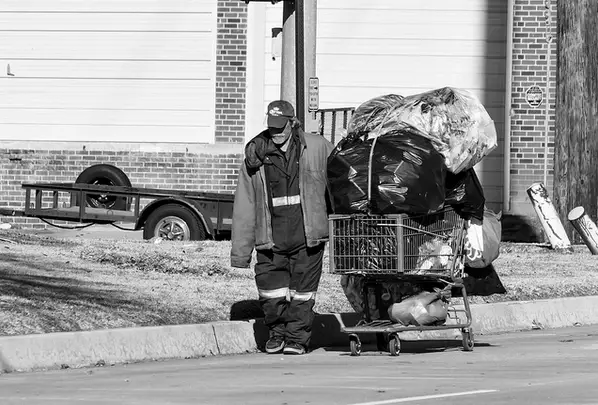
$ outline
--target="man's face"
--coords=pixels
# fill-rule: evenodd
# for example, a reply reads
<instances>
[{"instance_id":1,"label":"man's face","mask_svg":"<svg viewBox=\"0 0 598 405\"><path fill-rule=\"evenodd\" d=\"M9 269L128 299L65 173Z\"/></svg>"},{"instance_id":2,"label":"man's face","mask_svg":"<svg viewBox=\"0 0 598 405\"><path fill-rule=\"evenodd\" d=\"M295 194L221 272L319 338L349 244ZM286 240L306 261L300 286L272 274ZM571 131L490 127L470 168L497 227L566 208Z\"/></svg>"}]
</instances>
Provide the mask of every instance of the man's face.
<instances>
[{"instance_id":1,"label":"man's face","mask_svg":"<svg viewBox=\"0 0 598 405\"><path fill-rule=\"evenodd\" d=\"M283 145L289 138L291 134L292 130L290 121L287 121L286 125L282 128L269 127L268 129L273 142L277 145Z\"/></svg>"}]
</instances>

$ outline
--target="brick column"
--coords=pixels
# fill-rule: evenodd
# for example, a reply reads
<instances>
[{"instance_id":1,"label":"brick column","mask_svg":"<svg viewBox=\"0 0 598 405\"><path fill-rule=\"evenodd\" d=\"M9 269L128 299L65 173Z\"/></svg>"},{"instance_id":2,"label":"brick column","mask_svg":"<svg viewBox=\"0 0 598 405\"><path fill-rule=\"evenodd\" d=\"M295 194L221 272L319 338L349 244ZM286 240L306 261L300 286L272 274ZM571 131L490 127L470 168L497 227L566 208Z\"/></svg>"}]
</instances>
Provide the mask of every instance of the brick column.
<instances>
[{"instance_id":1,"label":"brick column","mask_svg":"<svg viewBox=\"0 0 598 405\"><path fill-rule=\"evenodd\" d=\"M547 30L545 13L547 9L545 0L515 0L513 29L513 62L512 101L511 109L512 115L510 155L511 159L511 188L510 192L511 202L511 210L516 213L532 213L533 209L528 201L526 190L533 182L544 182L545 128L545 103L549 102L548 179L546 188L552 191L554 135L556 76L556 44L554 40L556 36L556 0L548 0L551 23L548 28L553 40L551 44L549 90L548 101L546 97L546 36ZM544 93L542 104L536 108L530 106L526 101L526 91L532 86L538 86Z\"/></svg>"},{"instance_id":2,"label":"brick column","mask_svg":"<svg viewBox=\"0 0 598 405\"><path fill-rule=\"evenodd\" d=\"M247 29L247 5L239 0L218 0L217 30L216 82L215 119L215 137L216 143L243 143L245 139L246 77Z\"/></svg>"}]
</instances>

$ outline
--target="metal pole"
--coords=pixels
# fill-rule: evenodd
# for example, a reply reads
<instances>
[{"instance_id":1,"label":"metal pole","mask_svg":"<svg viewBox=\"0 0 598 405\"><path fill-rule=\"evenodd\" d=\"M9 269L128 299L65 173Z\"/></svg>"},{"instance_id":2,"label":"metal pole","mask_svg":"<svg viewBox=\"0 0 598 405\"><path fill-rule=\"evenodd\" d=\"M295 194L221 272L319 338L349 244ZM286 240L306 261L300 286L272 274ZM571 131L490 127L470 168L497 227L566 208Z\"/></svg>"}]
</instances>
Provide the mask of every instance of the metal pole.
<instances>
[{"instance_id":1,"label":"metal pole","mask_svg":"<svg viewBox=\"0 0 598 405\"><path fill-rule=\"evenodd\" d=\"M311 77L317 77L316 70L317 24L317 0L303 0L304 30L304 81L305 89L309 89L308 80ZM317 114L315 112L309 113L309 92L304 89L304 125L306 132L319 133L319 126Z\"/></svg>"},{"instance_id":2,"label":"metal pole","mask_svg":"<svg viewBox=\"0 0 598 405\"><path fill-rule=\"evenodd\" d=\"M303 124L305 122L305 58L304 45L305 39L304 20L304 0L295 0L295 22L296 26L295 37L295 46L296 92L296 114Z\"/></svg>"},{"instance_id":3,"label":"metal pole","mask_svg":"<svg viewBox=\"0 0 598 405\"><path fill-rule=\"evenodd\" d=\"M295 4L290 1L283 1L283 8L282 54L281 75L281 87L280 98L288 101L294 104L296 100L295 85L295 76L296 72L295 65Z\"/></svg>"}]
</instances>

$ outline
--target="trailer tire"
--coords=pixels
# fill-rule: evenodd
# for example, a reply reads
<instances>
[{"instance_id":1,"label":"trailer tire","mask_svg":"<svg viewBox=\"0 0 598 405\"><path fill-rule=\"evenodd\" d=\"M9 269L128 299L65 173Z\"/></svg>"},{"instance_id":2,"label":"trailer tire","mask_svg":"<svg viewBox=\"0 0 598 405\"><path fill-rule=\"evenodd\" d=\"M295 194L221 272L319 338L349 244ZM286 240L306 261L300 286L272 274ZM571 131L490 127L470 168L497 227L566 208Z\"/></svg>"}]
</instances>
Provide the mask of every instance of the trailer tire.
<instances>
[{"instance_id":1,"label":"trailer tire","mask_svg":"<svg viewBox=\"0 0 598 405\"><path fill-rule=\"evenodd\" d=\"M131 187L131 183L127 175L120 169L115 166L107 164L99 164L88 167L80 173L74 183L96 185L107 185ZM87 206L95 208L102 208L114 210L128 210L130 203L126 197L118 197L102 195L87 195L86 200ZM76 199L76 206L80 205L78 199Z\"/></svg>"},{"instance_id":2,"label":"trailer tire","mask_svg":"<svg viewBox=\"0 0 598 405\"><path fill-rule=\"evenodd\" d=\"M206 240L206 231L199 217L189 208L180 204L165 204L152 211L146 221L143 228L143 235L144 239L150 239L157 237L168 240Z\"/></svg>"}]
</instances>

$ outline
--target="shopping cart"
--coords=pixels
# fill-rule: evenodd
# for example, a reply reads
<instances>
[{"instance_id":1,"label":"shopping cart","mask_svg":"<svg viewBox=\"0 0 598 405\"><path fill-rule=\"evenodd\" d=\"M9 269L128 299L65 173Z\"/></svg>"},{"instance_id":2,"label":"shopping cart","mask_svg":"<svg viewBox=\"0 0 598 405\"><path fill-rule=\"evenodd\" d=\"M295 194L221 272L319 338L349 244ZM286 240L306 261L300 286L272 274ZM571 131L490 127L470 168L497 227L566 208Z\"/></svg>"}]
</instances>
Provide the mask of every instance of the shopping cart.
<instances>
[{"instance_id":1,"label":"shopping cart","mask_svg":"<svg viewBox=\"0 0 598 405\"><path fill-rule=\"evenodd\" d=\"M366 215L331 215L329 221L330 231L329 256L331 273L342 275L358 275L363 277L363 288L361 292L364 306L364 318L355 326L345 326L340 314L335 314L343 332L349 334L351 354L355 356L360 355L362 347L359 334L376 333L379 347L386 346L391 355L399 355L401 346L398 332L455 329L461 329L463 349L472 352L474 345L471 311L463 281L464 258L465 222L454 210L449 208L430 215L407 215L403 214L378 216ZM386 310L391 303L380 291L380 285L390 283L412 283L430 291L434 288L450 288L453 296L458 295L462 297L463 305L449 307L449 324L434 326L406 326L391 322ZM376 289L376 305L380 311L379 319L372 319L370 312L370 296L367 292Z\"/></svg>"}]
</instances>

